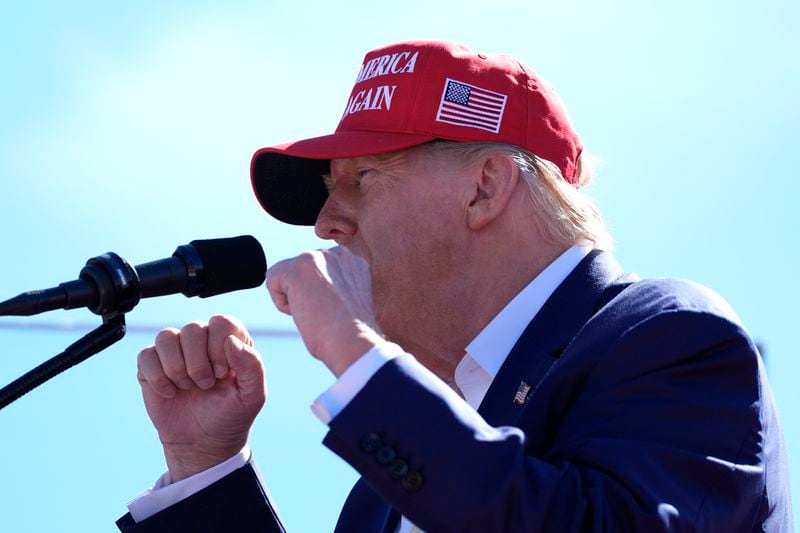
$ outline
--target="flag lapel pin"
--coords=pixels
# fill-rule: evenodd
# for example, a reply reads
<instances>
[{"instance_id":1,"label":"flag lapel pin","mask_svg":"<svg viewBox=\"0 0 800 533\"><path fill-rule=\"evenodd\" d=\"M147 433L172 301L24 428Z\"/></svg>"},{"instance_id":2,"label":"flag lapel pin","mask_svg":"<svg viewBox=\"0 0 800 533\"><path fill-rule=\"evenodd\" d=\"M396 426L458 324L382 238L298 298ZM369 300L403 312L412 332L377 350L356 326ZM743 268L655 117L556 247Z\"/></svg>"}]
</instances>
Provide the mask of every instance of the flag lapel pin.
<instances>
[{"instance_id":1,"label":"flag lapel pin","mask_svg":"<svg viewBox=\"0 0 800 533\"><path fill-rule=\"evenodd\" d=\"M524 381L521 381L517 391L513 399L514 404L519 405L524 405L529 397L531 390L531 386Z\"/></svg>"}]
</instances>

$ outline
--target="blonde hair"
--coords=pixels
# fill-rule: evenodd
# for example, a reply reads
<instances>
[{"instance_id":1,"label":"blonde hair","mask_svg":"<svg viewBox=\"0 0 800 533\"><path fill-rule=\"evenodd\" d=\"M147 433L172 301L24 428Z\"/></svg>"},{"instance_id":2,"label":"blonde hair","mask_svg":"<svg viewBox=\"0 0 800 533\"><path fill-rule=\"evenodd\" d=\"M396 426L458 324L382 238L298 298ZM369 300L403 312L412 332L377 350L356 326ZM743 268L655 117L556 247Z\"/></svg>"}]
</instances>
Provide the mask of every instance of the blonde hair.
<instances>
[{"instance_id":1,"label":"blonde hair","mask_svg":"<svg viewBox=\"0 0 800 533\"><path fill-rule=\"evenodd\" d=\"M502 153L509 155L517 166L531 193L530 197L537 225L545 238L554 244L569 245L589 241L594 247L609 251L613 250L613 241L599 211L592 198L581 190L593 178L595 158L584 153L580 156L577 163L577 185L570 184L563 177L559 168L553 163L512 145L493 143L470 143L441 140L436 140L423 145L426 150L466 159L471 162L491 154Z\"/></svg>"}]
</instances>

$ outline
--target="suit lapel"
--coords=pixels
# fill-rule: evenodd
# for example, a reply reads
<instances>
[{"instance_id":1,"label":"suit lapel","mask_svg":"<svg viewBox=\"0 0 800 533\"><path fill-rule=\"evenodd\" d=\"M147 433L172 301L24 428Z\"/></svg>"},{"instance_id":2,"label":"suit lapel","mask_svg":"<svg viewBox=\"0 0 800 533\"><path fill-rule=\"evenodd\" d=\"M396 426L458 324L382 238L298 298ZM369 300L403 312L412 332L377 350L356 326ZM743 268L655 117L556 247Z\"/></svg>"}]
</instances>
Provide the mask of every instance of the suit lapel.
<instances>
[{"instance_id":1,"label":"suit lapel","mask_svg":"<svg viewBox=\"0 0 800 533\"><path fill-rule=\"evenodd\" d=\"M511 351L491 385L478 411L488 423L494 426L514 425L522 410L521 405L514 400L518 392L523 396L530 396L538 384L580 329L594 313L601 296L608 286L623 274L621 267L610 255L598 250L592 250L554 292L527 327ZM526 393L521 388L521 382L531 387Z\"/></svg>"}]
</instances>

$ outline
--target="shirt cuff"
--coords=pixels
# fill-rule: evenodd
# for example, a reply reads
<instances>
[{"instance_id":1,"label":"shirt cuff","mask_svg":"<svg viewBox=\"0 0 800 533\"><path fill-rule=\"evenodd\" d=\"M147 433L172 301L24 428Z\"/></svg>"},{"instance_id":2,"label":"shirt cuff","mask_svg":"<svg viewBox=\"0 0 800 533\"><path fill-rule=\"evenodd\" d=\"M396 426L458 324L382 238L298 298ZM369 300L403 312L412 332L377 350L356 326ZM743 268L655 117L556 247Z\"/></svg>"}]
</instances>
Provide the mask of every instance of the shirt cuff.
<instances>
[{"instance_id":1,"label":"shirt cuff","mask_svg":"<svg viewBox=\"0 0 800 533\"><path fill-rule=\"evenodd\" d=\"M173 483L168 471L158 479L153 487L143 492L127 504L128 510L135 521L140 522L200 491L226 476L247 463L251 454L249 447L245 446L242 451L222 463L182 480Z\"/></svg>"},{"instance_id":2,"label":"shirt cuff","mask_svg":"<svg viewBox=\"0 0 800 533\"><path fill-rule=\"evenodd\" d=\"M339 378L334 384L315 400L311 407L312 412L325 424L329 424L349 403L361 390L369 380L385 363L398 356L404 354L403 348L393 343L385 343L370 350L353 363Z\"/></svg>"}]
</instances>

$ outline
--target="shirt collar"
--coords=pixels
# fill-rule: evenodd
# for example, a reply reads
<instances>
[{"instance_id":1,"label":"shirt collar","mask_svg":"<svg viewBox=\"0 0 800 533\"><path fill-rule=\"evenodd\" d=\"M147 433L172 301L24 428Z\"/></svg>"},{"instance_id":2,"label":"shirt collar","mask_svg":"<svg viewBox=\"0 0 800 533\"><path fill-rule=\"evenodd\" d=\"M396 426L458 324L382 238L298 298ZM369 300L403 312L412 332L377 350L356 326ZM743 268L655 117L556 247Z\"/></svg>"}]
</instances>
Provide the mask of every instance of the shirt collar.
<instances>
[{"instance_id":1,"label":"shirt collar","mask_svg":"<svg viewBox=\"0 0 800 533\"><path fill-rule=\"evenodd\" d=\"M473 340L466 348L466 352L493 380L516 342L550 296L592 249L591 245L578 244L573 246L563 253L537 276L500 311Z\"/></svg>"}]
</instances>

